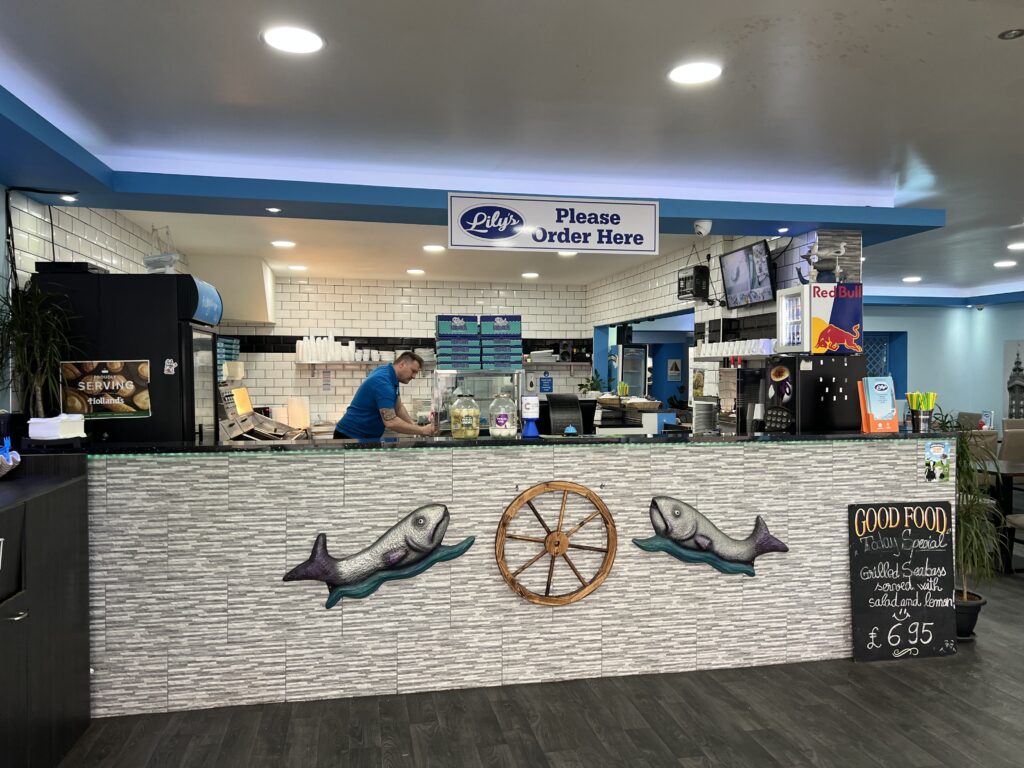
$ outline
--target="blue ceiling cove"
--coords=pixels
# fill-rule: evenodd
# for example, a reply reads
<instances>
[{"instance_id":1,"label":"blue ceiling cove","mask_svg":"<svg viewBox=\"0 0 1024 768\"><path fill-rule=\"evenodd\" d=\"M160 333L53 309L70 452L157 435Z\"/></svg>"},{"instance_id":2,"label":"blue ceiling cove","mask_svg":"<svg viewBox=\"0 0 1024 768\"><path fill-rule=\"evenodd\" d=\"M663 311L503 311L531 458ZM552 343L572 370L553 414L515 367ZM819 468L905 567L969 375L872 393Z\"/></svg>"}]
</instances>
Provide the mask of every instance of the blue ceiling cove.
<instances>
[{"instance_id":1,"label":"blue ceiling cove","mask_svg":"<svg viewBox=\"0 0 1024 768\"><path fill-rule=\"evenodd\" d=\"M0 88L0 184L10 187L27 187L76 192L83 207L252 216L268 215L264 209L270 206L287 207L287 217L374 222L447 225L447 190L294 181L128 172L114 171L3 88ZM861 230L865 247L944 226L944 210L917 208L890 208L660 199L660 231L669 234L692 234L694 219L713 219L715 234L774 236L780 227L789 227L789 237L821 228ZM53 196L33 195L44 202L54 202ZM450 190L492 193L496 190Z\"/></svg>"}]
</instances>

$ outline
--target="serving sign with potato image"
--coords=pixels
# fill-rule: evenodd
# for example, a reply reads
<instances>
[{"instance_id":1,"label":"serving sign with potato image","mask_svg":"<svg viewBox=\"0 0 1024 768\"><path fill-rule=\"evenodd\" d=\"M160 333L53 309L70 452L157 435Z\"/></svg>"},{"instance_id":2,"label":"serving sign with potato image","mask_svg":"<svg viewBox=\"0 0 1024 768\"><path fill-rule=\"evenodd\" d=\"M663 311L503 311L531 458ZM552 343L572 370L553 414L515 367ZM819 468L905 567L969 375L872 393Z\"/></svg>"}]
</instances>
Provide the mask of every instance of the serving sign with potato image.
<instances>
[{"instance_id":1,"label":"serving sign with potato image","mask_svg":"<svg viewBox=\"0 0 1024 768\"><path fill-rule=\"evenodd\" d=\"M150 389L150 360L111 360L107 361L73 361L61 363L63 384L62 389L63 410L66 414L83 414L85 419L118 418L143 418L151 416Z\"/></svg>"}]
</instances>

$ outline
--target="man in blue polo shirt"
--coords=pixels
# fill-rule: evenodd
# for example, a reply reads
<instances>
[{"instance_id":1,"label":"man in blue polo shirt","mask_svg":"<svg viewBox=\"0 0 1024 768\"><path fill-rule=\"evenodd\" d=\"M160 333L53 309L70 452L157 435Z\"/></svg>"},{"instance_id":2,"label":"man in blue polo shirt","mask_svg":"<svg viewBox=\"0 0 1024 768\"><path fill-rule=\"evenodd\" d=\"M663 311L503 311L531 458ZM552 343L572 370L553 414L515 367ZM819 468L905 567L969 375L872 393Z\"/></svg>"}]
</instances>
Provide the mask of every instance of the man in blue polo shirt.
<instances>
[{"instance_id":1,"label":"man in blue polo shirt","mask_svg":"<svg viewBox=\"0 0 1024 768\"><path fill-rule=\"evenodd\" d=\"M398 385L410 383L422 369L423 359L410 352L404 352L394 363L381 366L370 373L358 389L343 417L336 425L334 439L379 439L386 428L401 434L427 436L436 434L435 424L417 425L401 402Z\"/></svg>"}]
</instances>

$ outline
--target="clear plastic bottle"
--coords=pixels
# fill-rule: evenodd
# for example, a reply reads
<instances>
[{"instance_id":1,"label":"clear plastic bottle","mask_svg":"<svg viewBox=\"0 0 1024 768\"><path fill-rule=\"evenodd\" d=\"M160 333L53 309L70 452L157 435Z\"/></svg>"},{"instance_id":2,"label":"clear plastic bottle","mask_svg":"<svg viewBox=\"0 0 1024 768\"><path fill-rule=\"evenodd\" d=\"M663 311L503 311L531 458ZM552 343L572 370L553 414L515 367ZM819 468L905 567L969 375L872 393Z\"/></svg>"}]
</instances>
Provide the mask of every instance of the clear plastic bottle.
<instances>
[{"instance_id":1,"label":"clear plastic bottle","mask_svg":"<svg viewBox=\"0 0 1024 768\"><path fill-rule=\"evenodd\" d=\"M492 401L489 407L489 432L491 437L515 437L518 431L518 417L516 405L507 390L503 389Z\"/></svg>"},{"instance_id":2,"label":"clear plastic bottle","mask_svg":"<svg viewBox=\"0 0 1024 768\"><path fill-rule=\"evenodd\" d=\"M479 437L480 421L480 408L471 393L462 393L452 404L449 412L453 438L475 438Z\"/></svg>"}]
</instances>

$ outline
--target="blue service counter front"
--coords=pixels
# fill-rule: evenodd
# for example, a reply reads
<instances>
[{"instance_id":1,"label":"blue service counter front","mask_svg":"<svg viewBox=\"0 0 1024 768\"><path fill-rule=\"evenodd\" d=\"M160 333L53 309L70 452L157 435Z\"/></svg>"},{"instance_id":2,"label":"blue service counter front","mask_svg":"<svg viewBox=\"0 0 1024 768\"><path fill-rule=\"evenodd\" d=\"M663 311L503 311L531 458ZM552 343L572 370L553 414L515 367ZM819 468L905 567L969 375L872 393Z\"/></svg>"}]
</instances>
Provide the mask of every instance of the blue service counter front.
<instances>
[{"instance_id":1,"label":"blue service counter front","mask_svg":"<svg viewBox=\"0 0 1024 768\"><path fill-rule=\"evenodd\" d=\"M927 482L923 469L924 439L894 438L695 442L667 439L590 440L573 443L485 441L468 444L414 441L376 446L94 454L88 460L93 715L100 716L221 706L791 662L851 656L847 504L881 499L953 501L955 482ZM508 586L496 563L495 538L503 512L523 491L549 481L567 481L590 489L609 510L618 536L614 561L601 586L576 603L551 607L526 601ZM320 582L282 582L285 572L308 559L317 534L326 533L329 553L338 559L364 549L415 509L431 502L446 505L450 516L445 545L476 538L468 552L406 580L389 581L365 599L346 598L326 610L328 591ZM650 512L653 497L670 497L688 503L729 536L741 539L751 533L758 515L789 551L770 551L756 558L756 575L732 574L633 545L655 533ZM552 575L554 593L579 585L571 569L560 566ZM588 510L584 498L571 497L563 518L576 524ZM536 500L545 519L559 519L561 495ZM526 550L508 549L505 555L512 570L527 561ZM581 551L580 570L591 564Z\"/></svg>"}]
</instances>

